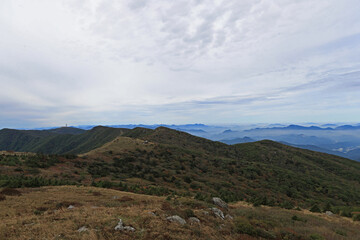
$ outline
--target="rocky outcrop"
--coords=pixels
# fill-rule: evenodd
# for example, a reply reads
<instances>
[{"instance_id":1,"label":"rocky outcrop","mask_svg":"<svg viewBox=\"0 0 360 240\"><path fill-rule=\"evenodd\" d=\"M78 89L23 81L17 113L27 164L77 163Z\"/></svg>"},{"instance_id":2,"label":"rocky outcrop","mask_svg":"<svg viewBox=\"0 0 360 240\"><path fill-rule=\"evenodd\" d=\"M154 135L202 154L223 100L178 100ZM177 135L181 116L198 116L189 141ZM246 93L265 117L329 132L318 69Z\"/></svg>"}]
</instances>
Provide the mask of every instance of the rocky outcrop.
<instances>
[{"instance_id":1,"label":"rocky outcrop","mask_svg":"<svg viewBox=\"0 0 360 240\"><path fill-rule=\"evenodd\" d=\"M216 208L211 208L212 213L217 217L222 218L220 219L224 219L225 218L224 214L220 209Z\"/></svg>"},{"instance_id":2,"label":"rocky outcrop","mask_svg":"<svg viewBox=\"0 0 360 240\"><path fill-rule=\"evenodd\" d=\"M228 206L226 202L221 199L217 197L213 197L212 200L214 204L224 209L228 209Z\"/></svg>"}]
</instances>

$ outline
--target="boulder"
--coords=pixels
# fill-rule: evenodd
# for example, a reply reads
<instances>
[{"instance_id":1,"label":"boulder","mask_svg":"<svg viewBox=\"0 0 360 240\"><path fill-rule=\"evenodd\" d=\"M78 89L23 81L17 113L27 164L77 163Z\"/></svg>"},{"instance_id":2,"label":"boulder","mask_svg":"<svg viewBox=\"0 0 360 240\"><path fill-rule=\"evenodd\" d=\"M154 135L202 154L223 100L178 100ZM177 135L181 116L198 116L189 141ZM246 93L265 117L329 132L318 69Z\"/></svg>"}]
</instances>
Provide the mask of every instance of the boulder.
<instances>
[{"instance_id":1,"label":"boulder","mask_svg":"<svg viewBox=\"0 0 360 240\"><path fill-rule=\"evenodd\" d=\"M233 218L230 214L226 214L225 218L229 220L233 220Z\"/></svg>"},{"instance_id":2,"label":"boulder","mask_svg":"<svg viewBox=\"0 0 360 240\"><path fill-rule=\"evenodd\" d=\"M76 207L72 205L70 205L69 204L68 209L74 209Z\"/></svg>"},{"instance_id":3,"label":"boulder","mask_svg":"<svg viewBox=\"0 0 360 240\"><path fill-rule=\"evenodd\" d=\"M335 214L330 211L326 211L325 214L329 216L331 216Z\"/></svg>"},{"instance_id":4,"label":"boulder","mask_svg":"<svg viewBox=\"0 0 360 240\"><path fill-rule=\"evenodd\" d=\"M171 222L175 222L178 223L182 225L185 225L186 223L186 221L184 219L177 215L173 215L175 216L170 216L165 219Z\"/></svg>"},{"instance_id":5,"label":"boulder","mask_svg":"<svg viewBox=\"0 0 360 240\"><path fill-rule=\"evenodd\" d=\"M188 220L191 225L196 224L200 224L200 220L198 218L194 217L190 217Z\"/></svg>"},{"instance_id":6,"label":"boulder","mask_svg":"<svg viewBox=\"0 0 360 240\"><path fill-rule=\"evenodd\" d=\"M225 219L224 214L220 209L216 208L211 208L212 213L217 217L218 217L222 219L224 219L224 217Z\"/></svg>"},{"instance_id":7,"label":"boulder","mask_svg":"<svg viewBox=\"0 0 360 240\"><path fill-rule=\"evenodd\" d=\"M212 200L214 204L224 209L228 209L228 206L226 202L221 199L217 197L213 197Z\"/></svg>"}]
</instances>

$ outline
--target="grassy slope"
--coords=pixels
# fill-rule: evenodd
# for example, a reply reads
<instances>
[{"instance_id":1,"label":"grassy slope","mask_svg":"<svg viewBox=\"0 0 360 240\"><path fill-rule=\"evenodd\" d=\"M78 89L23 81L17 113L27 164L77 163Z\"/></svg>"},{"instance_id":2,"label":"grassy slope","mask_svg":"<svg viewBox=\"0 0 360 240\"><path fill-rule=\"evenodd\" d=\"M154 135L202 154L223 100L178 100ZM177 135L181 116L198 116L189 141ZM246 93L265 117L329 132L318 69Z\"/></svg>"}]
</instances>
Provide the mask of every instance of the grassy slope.
<instances>
[{"instance_id":1,"label":"grassy slope","mask_svg":"<svg viewBox=\"0 0 360 240\"><path fill-rule=\"evenodd\" d=\"M62 128L47 130L20 130L4 129L0 130L0 150L12 150L22 152L39 152L49 154L77 154L86 152L101 146L128 131L128 129L118 129L99 126L87 131L74 128Z\"/></svg>"},{"instance_id":2,"label":"grassy slope","mask_svg":"<svg viewBox=\"0 0 360 240\"><path fill-rule=\"evenodd\" d=\"M118 137L100 148L93 150L79 158L71 159L62 158L52 166L40 168L39 176L75 181L84 184L89 184L93 181L111 181L115 186L120 182L138 186L132 191L147 192L142 188L151 186L164 188L184 194L195 195L199 199L206 199L213 195L218 195L228 201L246 200L254 203L272 205L280 205L284 207L298 206L309 207L316 203L324 206L329 202L333 205L360 205L360 163L334 156L291 147L269 141L264 141L230 146L219 142L215 142L185 133L161 127L155 130L139 128L132 130L120 130L111 136L115 129L107 128L99 128L102 138L107 135L110 139L119 134L128 137ZM13 167L4 160L1 174L12 175L17 175L21 174L33 176L33 168L24 160L19 160ZM81 146L83 133L75 136L79 139L75 146ZM154 194L165 194L169 192L161 190L152 192ZM90 149L91 144L79 149ZM95 140L97 136L90 132L86 132L93 135ZM6 179L0 182L6 183Z\"/></svg>"},{"instance_id":3,"label":"grassy slope","mask_svg":"<svg viewBox=\"0 0 360 240\"><path fill-rule=\"evenodd\" d=\"M316 214L305 211L298 211L267 207L254 207L242 202L230 205L230 209L227 213L231 214L235 219L220 220L211 214L207 215L208 209L213 205L187 198L173 198L167 200L163 197L156 197L130 193L113 190L90 187L60 186L62 187L47 187L28 189L21 189L22 196L6 196L6 200L0 201L0 239L85 239L89 240L102 239L217 239L231 240L236 239L263 239L302 239L306 240L317 239L337 240L348 239L360 239L360 234L359 230L360 224L351 220L337 216L330 217L323 214ZM179 215L188 221L188 217L193 215L200 219L200 225L196 224L192 225L188 223L184 226L166 221L166 217L172 215ZM120 217L126 225L131 225L137 230L133 233L113 231ZM76 231L84 225L89 230L82 233ZM66 209L70 205L75 205L74 210Z\"/></svg>"}]
</instances>

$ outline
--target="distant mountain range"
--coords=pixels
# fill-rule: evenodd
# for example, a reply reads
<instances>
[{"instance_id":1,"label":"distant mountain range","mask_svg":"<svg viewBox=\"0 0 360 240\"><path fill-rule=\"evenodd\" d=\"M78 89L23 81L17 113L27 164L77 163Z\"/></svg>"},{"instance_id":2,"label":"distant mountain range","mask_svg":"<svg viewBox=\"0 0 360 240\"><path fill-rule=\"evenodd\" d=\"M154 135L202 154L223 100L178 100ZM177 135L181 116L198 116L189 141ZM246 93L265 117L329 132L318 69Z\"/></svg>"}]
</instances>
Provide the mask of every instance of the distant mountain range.
<instances>
[{"instance_id":1,"label":"distant mountain range","mask_svg":"<svg viewBox=\"0 0 360 240\"><path fill-rule=\"evenodd\" d=\"M245 131L264 130L359 130L360 128L360 126L346 125L336 126L330 125L334 127L328 127L310 126L293 125L289 125L285 127L276 127L262 128L258 128L246 130Z\"/></svg>"},{"instance_id":2,"label":"distant mountain range","mask_svg":"<svg viewBox=\"0 0 360 240\"><path fill-rule=\"evenodd\" d=\"M162 124L147 125L143 124L135 124L115 125L103 126L122 130L138 128L155 129L159 127L166 127L172 129L189 133L193 135L230 144L252 142L267 139L288 144L289 145L336 155L360 161L360 130L360 124L317 124L309 123L305 126L293 124L287 125L277 124L239 125L233 125L219 126L200 124L195 124L172 125ZM39 133L34 130L25 133L24 130L11 130L14 131L19 131L19 141L14 145L9 146L5 143L2 143L1 137L6 133L6 129L0 131L4 132L0 136L0 146L10 147L16 150L29 150L36 146L38 151L42 151L46 152L55 146L58 141L68 141L69 147L58 149L57 153L77 153L82 150L85 151L90 147L83 146L78 149L73 148L76 144L83 133L94 128L94 125L82 125L75 127L38 129ZM97 138L98 143L101 144L112 138L112 135L106 136L100 134ZM60 135L65 135L67 134L74 135L69 139Z\"/></svg>"}]
</instances>

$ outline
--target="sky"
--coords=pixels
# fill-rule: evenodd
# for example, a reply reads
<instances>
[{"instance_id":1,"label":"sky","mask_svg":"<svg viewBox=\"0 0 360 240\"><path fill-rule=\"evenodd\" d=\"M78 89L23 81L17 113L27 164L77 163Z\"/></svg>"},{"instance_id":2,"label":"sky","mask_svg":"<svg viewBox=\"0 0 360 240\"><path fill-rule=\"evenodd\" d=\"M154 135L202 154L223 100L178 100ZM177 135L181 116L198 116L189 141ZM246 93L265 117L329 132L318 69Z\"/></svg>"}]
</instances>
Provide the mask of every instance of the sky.
<instances>
[{"instance_id":1,"label":"sky","mask_svg":"<svg viewBox=\"0 0 360 240\"><path fill-rule=\"evenodd\" d=\"M300 1L286 0L172 0L56 0L0 0L0 128L10 127L17 128L93 124L152 124L156 123L177 124L192 123L221 124L304 122L360 122L360 0L304 0Z\"/></svg>"}]
</instances>

